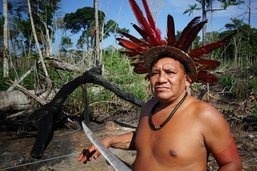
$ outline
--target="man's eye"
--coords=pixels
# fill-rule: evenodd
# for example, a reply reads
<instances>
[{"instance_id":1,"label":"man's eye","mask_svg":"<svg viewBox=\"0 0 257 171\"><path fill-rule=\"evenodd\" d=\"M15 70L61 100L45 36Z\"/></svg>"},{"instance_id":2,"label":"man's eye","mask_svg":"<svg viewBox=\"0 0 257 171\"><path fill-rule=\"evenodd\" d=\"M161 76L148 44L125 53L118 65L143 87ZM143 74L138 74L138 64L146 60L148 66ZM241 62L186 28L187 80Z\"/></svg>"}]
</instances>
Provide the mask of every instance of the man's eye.
<instances>
[{"instance_id":1,"label":"man's eye","mask_svg":"<svg viewBox=\"0 0 257 171\"><path fill-rule=\"evenodd\" d=\"M172 71L166 71L165 73L169 75L171 75L175 73Z\"/></svg>"},{"instance_id":2,"label":"man's eye","mask_svg":"<svg viewBox=\"0 0 257 171\"><path fill-rule=\"evenodd\" d=\"M159 72L153 72L152 71L151 76L154 76L159 75Z\"/></svg>"}]
</instances>

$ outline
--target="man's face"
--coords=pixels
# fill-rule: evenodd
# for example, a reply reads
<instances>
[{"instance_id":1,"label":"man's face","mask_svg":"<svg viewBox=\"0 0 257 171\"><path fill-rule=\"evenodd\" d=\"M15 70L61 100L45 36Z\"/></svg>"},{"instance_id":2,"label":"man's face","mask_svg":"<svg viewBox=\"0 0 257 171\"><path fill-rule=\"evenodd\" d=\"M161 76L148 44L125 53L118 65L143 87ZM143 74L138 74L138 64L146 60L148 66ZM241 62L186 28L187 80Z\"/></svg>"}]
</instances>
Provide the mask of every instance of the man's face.
<instances>
[{"instance_id":1,"label":"man's face","mask_svg":"<svg viewBox=\"0 0 257 171\"><path fill-rule=\"evenodd\" d=\"M155 97L161 102L167 102L176 100L182 94L186 87L190 85L191 84L187 81L187 77L185 71L185 70L182 64L176 60L169 57L165 57L160 59L155 63L154 63L150 73L149 74L149 78L152 92Z\"/></svg>"}]
</instances>

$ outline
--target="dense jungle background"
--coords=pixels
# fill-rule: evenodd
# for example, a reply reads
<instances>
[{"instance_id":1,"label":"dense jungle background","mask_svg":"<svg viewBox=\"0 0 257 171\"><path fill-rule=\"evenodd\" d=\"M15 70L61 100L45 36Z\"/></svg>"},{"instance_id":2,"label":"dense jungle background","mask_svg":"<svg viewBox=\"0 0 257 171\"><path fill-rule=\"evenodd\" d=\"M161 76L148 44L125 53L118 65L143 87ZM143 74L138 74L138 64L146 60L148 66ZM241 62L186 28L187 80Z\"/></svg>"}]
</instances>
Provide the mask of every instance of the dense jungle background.
<instances>
[{"instance_id":1,"label":"dense jungle background","mask_svg":"<svg viewBox=\"0 0 257 171\"><path fill-rule=\"evenodd\" d=\"M111 166L102 158L87 165L82 165L76 161L76 157L85 145L89 143L79 123L84 119L98 138L111 133L122 133L136 127L141 106L151 95L148 84L143 75L134 74L133 67L126 55L120 52L125 49L110 46L104 49L100 47L102 41L111 36L120 37L118 31L130 32L129 28L121 28L115 20L106 20L104 11L98 10L98 0L92 1L92 6L82 7L75 12L67 13L59 17L55 15L60 6L61 0L2 0L3 9L0 20L0 129L0 170L112 170ZM231 18L230 23L224 23L225 30L208 32L205 28L190 47L194 48L220 40L232 33L236 33L227 45L205 56L206 58L219 60L222 64L213 72L217 75L219 82L213 86L195 82L191 87L192 95L213 104L222 112L230 125L242 158L244 170L251 171L257 170L257 52L257 29L251 26L251 16L256 7L251 0L216 0L220 5L220 9L212 9L212 0L196 0L195 4L185 7L184 15L191 14L196 10L201 10L203 19L219 10L225 10L231 6L240 6L245 8L246 22L240 18ZM39 123L48 123L52 125L43 149L32 151L36 147L39 132L47 126ZM132 164L135 152L127 152L110 149L125 162ZM61 42L56 53L52 52L57 30L61 32ZM52 116L50 123L42 121L53 109L57 114ZM208 166L209 170L215 170L218 166L211 157ZM52 102L58 95L62 100L61 104L51 106ZM75 43L68 34L79 34L79 39ZM46 115L39 112L43 107L50 110ZM182 30L176 30L178 37ZM84 78L80 82L79 78ZM64 90L64 85L68 85Z\"/></svg>"}]
</instances>

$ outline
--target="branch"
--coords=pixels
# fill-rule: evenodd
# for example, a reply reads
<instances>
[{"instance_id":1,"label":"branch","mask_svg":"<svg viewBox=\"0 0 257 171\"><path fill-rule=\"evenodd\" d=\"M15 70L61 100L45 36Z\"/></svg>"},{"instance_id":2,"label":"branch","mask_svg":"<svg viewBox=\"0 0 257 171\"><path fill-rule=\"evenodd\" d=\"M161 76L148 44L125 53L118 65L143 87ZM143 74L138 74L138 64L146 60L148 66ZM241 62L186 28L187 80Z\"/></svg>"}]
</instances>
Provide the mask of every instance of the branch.
<instances>
[{"instance_id":1,"label":"branch","mask_svg":"<svg viewBox=\"0 0 257 171\"><path fill-rule=\"evenodd\" d=\"M41 63L41 61L37 61L39 62L35 62L31 68L25 73L17 80L15 80L11 86L6 90L8 91L15 89L13 88L15 87L24 79L36 68L36 65Z\"/></svg>"},{"instance_id":2,"label":"branch","mask_svg":"<svg viewBox=\"0 0 257 171\"><path fill-rule=\"evenodd\" d=\"M218 11L227 10L225 8L221 8L219 9L207 9L206 12L213 12Z\"/></svg>"},{"instance_id":3,"label":"branch","mask_svg":"<svg viewBox=\"0 0 257 171\"><path fill-rule=\"evenodd\" d=\"M101 66L98 66L87 71L82 75L67 83L59 90L55 96L52 101L46 104L39 109L34 111L33 115L36 119L32 119L33 124L38 130L38 134L36 140L32 149L31 154L32 158L40 158L43 156L43 152L52 138L56 121L63 116L61 111L62 105L71 93L79 86L86 83L92 83L100 85L113 92L119 97L134 104L138 106L143 106L144 102L130 94L123 91L116 85L112 83L110 83L101 76Z\"/></svg>"},{"instance_id":4,"label":"branch","mask_svg":"<svg viewBox=\"0 0 257 171\"><path fill-rule=\"evenodd\" d=\"M28 95L34 99L42 105L46 104L46 101L43 100L38 97L34 94L33 94L28 90L24 87L18 84L15 86L19 88L17 89L19 89L24 93ZM13 81L10 82L13 83Z\"/></svg>"},{"instance_id":5,"label":"branch","mask_svg":"<svg viewBox=\"0 0 257 171\"><path fill-rule=\"evenodd\" d=\"M82 73L83 71L83 69L79 67L77 67L68 63L65 62L59 59L53 58L46 58L44 59L49 60L49 63L48 64L52 67L63 70L76 72L77 73Z\"/></svg>"},{"instance_id":6,"label":"branch","mask_svg":"<svg viewBox=\"0 0 257 171\"><path fill-rule=\"evenodd\" d=\"M30 19L32 30L35 42L36 42L36 47L37 47L40 58L44 72L45 72L45 75L48 79L49 77L48 72L46 66L44 62L44 60L41 49L40 48L36 33L34 23L31 9L30 0L27 0L28 7Z\"/></svg>"}]
</instances>

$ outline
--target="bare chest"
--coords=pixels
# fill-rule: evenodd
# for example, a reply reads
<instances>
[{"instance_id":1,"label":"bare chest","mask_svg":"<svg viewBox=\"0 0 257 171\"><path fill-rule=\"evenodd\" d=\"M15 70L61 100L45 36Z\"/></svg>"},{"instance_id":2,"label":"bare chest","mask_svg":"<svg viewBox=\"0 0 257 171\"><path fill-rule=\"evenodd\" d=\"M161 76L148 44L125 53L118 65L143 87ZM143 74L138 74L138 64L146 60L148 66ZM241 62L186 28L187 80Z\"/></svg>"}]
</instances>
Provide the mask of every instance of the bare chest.
<instances>
[{"instance_id":1,"label":"bare chest","mask_svg":"<svg viewBox=\"0 0 257 171\"><path fill-rule=\"evenodd\" d=\"M192 161L204 161L207 159L207 155L204 144L203 138L201 134L198 126L196 122L189 118L176 118L170 120L164 127L157 131L152 130L149 125L148 117L144 117L140 122L139 127L136 138L136 145L139 155L151 156L155 160L169 164L172 163L192 163Z\"/></svg>"}]
</instances>

